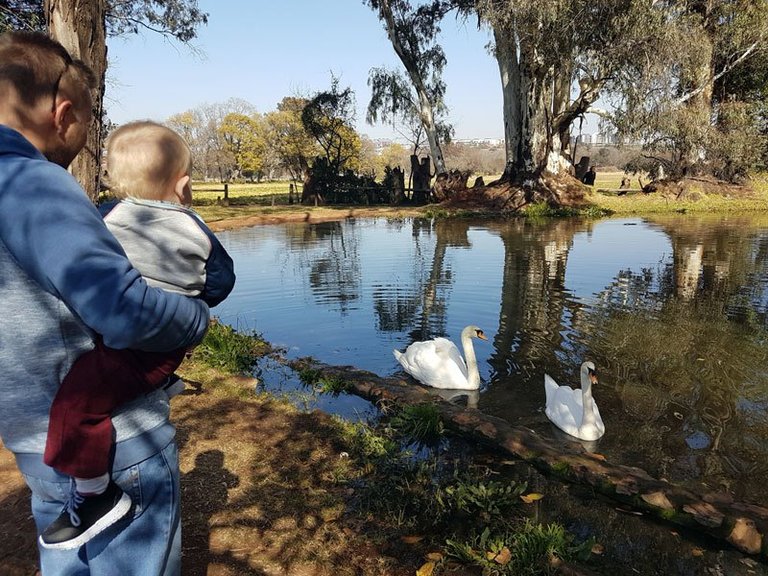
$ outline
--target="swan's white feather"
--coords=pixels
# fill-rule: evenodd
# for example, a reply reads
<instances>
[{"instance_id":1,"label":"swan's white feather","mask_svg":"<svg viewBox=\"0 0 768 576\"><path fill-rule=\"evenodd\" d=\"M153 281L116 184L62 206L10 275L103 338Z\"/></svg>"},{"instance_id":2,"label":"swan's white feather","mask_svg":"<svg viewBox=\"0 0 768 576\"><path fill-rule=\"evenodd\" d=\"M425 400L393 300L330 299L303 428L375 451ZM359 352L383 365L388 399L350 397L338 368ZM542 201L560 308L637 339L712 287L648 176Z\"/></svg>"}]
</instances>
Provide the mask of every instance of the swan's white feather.
<instances>
[{"instance_id":1,"label":"swan's white feather","mask_svg":"<svg viewBox=\"0 0 768 576\"><path fill-rule=\"evenodd\" d=\"M412 343L403 354L395 350L395 356L406 371L423 384L439 388L467 388L467 368L464 360L455 344L446 338L436 338L432 340Z\"/></svg>"},{"instance_id":2,"label":"swan's white feather","mask_svg":"<svg viewBox=\"0 0 768 576\"><path fill-rule=\"evenodd\" d=\"M585 426L581 424L584 410L582 388L574 389L568 386L560 386L546 373L544 377L545 383L546 405L545 414L556 426L568 434L577 438L588 441L599 439L605 432L605 427L597 405L593 400L591 403L592 410L594 417L594 424Z\"/></svg>"},{"instance_id":3,"label":"swan's white feather","mask_svg":"<svg viewBox=\"0 0 768 576\"><path fill-rule=\"evenodd\" d=\"M472 389L478 387L469 384L469 371L466 362L458 348L453 342L445 338L438 337L431 340L411 343L404 352L393 351L394 356L405 370L421 383L435 388L448 389ZM484 338L481 331L479 337ZM476 327L466 327L478 330Z\"/></svg>"}]
</instances>

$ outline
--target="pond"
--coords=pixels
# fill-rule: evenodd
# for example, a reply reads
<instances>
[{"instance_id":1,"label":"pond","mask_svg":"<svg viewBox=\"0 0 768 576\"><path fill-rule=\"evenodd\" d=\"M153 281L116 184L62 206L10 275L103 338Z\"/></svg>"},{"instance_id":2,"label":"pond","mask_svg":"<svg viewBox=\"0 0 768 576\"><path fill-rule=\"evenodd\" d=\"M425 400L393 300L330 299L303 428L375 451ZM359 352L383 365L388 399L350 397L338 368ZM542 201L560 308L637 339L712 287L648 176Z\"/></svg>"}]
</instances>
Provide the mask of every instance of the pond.
<instances>
[{"instance_id":1,"label":"pond","mask_svg":"<svg viewBox=\"0 0 768 576\"><path fill-rule=\"evenodd\" d=\"M416 341L444 335L458 344L462 327L473 323L486 331L488 342L474 340L483 384L477 396L467 399L483 411L555 438L556 430L543 413L545 372L561 383L578 383L578 367L585 358L595 361L600 379L593 392L607 429L604 437L586 448L600 452L613 462L641 467L657 478L729 492L737 499L768 505L768 409L768 372L766 368L768 305L768 217L751 215L700 217L677 215L664 217L579 220L366 219L310 224L268 225L219 233L219 238L235 259L238 283L231 297L212 312L236 328L256 331L273 344L285 347L289 357L311 356L329 364L352 365L384 376L402 374L392 352ZM285 377L269 371L258 374L268 387L283 387ZM365 411L368 403L348 398L338 411Z\"/></svg>"}]
</instances>

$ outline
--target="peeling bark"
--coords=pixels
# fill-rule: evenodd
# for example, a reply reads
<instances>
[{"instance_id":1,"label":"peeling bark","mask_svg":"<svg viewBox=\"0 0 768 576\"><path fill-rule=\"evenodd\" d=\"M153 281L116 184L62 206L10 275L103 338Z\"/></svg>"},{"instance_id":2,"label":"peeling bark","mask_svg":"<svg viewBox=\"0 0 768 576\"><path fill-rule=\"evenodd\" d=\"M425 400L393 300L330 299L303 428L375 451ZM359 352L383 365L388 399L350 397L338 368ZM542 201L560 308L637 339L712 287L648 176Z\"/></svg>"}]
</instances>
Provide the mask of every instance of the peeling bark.
<instances>
[{"instance_id":1,"label":"peeling bark","mask_svg":"<svg viewBox=\"0 0 768 576\"><path fill-rule=\"evenodd\" d=\"M102 140L101 127L107 58L105 12L104 0L45 0L46 21L50 35L64 46L74 58L83 60L92 69L98 80L98 86L92 91L93 115L88 131L87 141L85 147L72 163L71 170L92 200L96 199L100 190Z\"/></svg>"},{"instance_id":2,"label":"peeling bark","mask_svg":"<svg viewBox=\"0 0 768 576\"><path fill-rule=\"evenodd\" d=\"M506 167L502 178L506 180L513 180L517 153L520 141L520 117L521 111L519 99L520 93L520 75L517 54L517 48L512 32L505 29L493 28L495 44L496 58L499 68L503 99L503 117L504 123Z\"/></svg>"}]
</instances>

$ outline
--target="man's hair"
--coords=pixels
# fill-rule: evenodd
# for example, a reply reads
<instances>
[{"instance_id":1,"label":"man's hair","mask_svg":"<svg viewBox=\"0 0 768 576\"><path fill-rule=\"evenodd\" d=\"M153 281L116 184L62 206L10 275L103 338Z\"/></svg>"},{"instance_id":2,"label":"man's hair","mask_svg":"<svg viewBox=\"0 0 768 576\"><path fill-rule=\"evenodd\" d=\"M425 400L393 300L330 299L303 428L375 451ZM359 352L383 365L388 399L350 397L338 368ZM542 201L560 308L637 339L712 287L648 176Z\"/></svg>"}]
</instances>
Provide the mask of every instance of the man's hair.
<instances>
[{"instance_id":1,"label":"man's hair","mask_svg":"<svg viewBox=\"0 0 768 576\"><path fill-rule=\"evenodd\" d=\"M72 58L65 48L58 42L43 33L33 32L12 31L0 34L0 93L9 86L13 88L21 100L29 106L34 106L43 98L55 96L63 79L83 89L94 89L97 85L97 80L93 72L84 62Z\"/></svg>"},{"instance_id":2,"label":"man's hair","mask_svg":"<svg viewBox=\"0 0 768 576\"><path fill-rule=\"evenodd\" d=\"M153 121L136 121L118 127L108 136L106 152L106 181L113 194L119 198L129 197L151 199L160 199L170 187L181 177L189 172L191 167L191 152L186 142L172 129Z\"/></svg>"}]
</instances>

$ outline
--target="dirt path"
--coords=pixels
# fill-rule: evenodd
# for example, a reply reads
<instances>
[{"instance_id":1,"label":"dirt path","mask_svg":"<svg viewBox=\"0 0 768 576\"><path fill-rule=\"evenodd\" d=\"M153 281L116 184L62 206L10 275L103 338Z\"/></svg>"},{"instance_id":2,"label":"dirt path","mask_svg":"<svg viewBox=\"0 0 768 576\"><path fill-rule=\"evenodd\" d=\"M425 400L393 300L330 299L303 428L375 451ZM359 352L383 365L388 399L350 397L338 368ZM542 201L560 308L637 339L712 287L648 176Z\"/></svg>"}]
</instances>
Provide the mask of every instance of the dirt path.
<instances>
[{"instance_id":1,"label":"dirt path","mask_svg":"<svg viewBox=\"0 0 768 576\"><path fill-rule=\"evenodd\" d=\"M342 220L349 218L369 218L373 217L398 218L423 216L430 207L396 208L381 206L366 208L344 207L329 207L311 208L301 207L272 210L268 208L256 208L257 213L251 213L244 215L237 215L236 209L232 209L232 214L223 219L213 220L206 217L206 222L210 229L215 232L265 224L274 224L290 222L307 222L311 223ZM205 208L199 209L205 216Z\"/></svg>"},{"instance_id":2,"label":"dirt path","mask_svg":"<svg viewBox=\"0 0 768 576\"><path fill-rule=\"evenodd\" d=\"M253 394L254 381L248 378L225 379L213 372L195 376L185 392L172 401L173 420L177 426L181 457L183 518L183 576L331 576L390 576L413 575L423 561L423 550L401 543L396 536L379 534L345 514L349 489L338 479L348 472L349 460L342 457L344 446L338 444L339 433L331 419L324 413L301 413L286 403ZM29 495L8 449L0 449L0 576L33 576L37 570L34 526L29 513Z\"/></svg>"}]
</instances>

